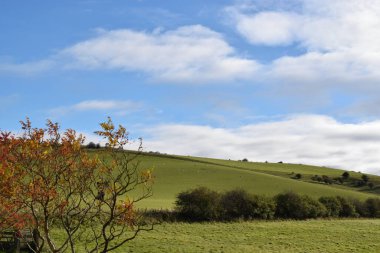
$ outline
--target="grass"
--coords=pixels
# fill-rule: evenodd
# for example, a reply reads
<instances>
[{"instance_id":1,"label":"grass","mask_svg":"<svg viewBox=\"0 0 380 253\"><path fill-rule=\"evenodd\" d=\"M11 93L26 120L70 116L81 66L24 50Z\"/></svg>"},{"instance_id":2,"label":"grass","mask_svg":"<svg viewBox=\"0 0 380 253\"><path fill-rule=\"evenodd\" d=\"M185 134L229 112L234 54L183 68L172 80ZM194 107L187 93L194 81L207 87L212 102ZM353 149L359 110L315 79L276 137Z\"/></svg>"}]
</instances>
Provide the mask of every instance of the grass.
<instances>
[{"instance_id":1,"label":"grass","mask_svg":"<svg viewBox=\"0 0 380 253\"><path fill-rule=\"evenodd\" d=\"M121 253L131 252L136 253L176 253L180 252L193 253L216 252L223 253L254 252L258 253L273 252L279 253L316 252L322 252L326 253L341 252L372 253L379 252L380 244L380 220L357 219L353 220L319 220L297 221L273 221L269 222L263 221L224 223L167 223L156 226L153 231L141 233L135 240L131 241L115 251ZM80 244L77 252L82 252Z\"/></svg>"},{"instance_id":2,"label":"grass","mask_svg":"<svg viewBox=\"0 0 380 253\"><path fill-rule=\"evenodd\" d=\"M303 181L311 182L311 176L318 175L326 175L332 178L341 176L344 170L315 166L299 164L275 163L270 163L248 162L225 160L219 159L194 157L193 160L217 164L234 167L244 168L250 170L284 177L288 178L292 175L299 173L303 176ZM362 174L361 172L349 171L350 177L356 179L361 179ZM380 176L370 175L371 181L376 184L380 184ZM363 190L363 188L354 188L356 189Z\"/></svg>"},{"instance_id":3,"label":"grass","mask_svg":"<svg viewBox=\"0 0 380 253\"><path fill-rule=\"evenodd\" d=\"M345 219L341 220L276 221L264 221L221 223L166 223L156 226L154 231L141 233L137 238L115 251L121 253L132 252L136 253L177 252L193 253L200 252L255 252L259 253L270 252L282 253L313 252L361 252L366 253L379 252L380 244L380 219ZM360 188L354 188L347 185L340 186L320 184L310 181L309 177L313 175L327 175L331 177L340 176L344 171L329 168L294 164L262 163L243 162L204 158L147 154L143 154L140 158L141 168L153 168L153 173L155 177L154 192L153 196L140 204L140 208L173 208L173 204L178 193L199 186L205 186L214 190L223 191L238 188L242 188L252 193L270 196L286 191L293 191L300 194L306 194L315 198L322 196L341 196L357 198L363 200L369 197L380 197L375 191L367 192ZM55 228L53 234L62 240L64 235L62 230ZM301 180L291 179L292 172L304 175ZM370 175L370 180L380 185L380 177ZM362 174L350 172L351 176L359 179ZM83 252L84 245L79 244L77 252Z\"/></svg>"},{"instance_id":4,"label":"grass","mask_svg":"<svg viewBox=\"0 0 380 253\"><path fill-rule=\"evenodd\" d=\"M361 252L366 253L375 252L379 252L380 244L380 220L311 220L309 221L281 221L267 222L263 221L253 222L231 223L189 224L164 224L157 227L154 231L143 234L124 248L122 252L168 252L225 252L274 252L281 253L290 252L294 253L299 252Z\"/></svg>"},{"instance_id":5,"label":"grass","mask_svg":"<svg viewBox=\"0 0 380 253\"><path fill-rule=\"evenodd\" d=\"M139 207L144 208L157 208L172 209L176 196L179 192L200 186L205 186L214 190L223 191L239 188L243 188L249 192L262 195L272 196L285 191L292 191L317 198L321 196L335 196L337 195L356 198L363 200L370 197L379 196L372 193L359 191L361 189L345 186L328 185L311 182L307 179L299 180L291 179L290 172L300 173L304 175L313 175L317 174L322 175L336 176L341 175L344 171L321 167L290 164L252 163L203 158L176 156L154 155L144 154L140 159L142 168L153 168L153 173L155 177L155 182L153 186L153 196L140 203ZM378 180L380 177L370 176L374 180ZM352 173L359 178L358 174Z\"/></svg>"}]
</instances>

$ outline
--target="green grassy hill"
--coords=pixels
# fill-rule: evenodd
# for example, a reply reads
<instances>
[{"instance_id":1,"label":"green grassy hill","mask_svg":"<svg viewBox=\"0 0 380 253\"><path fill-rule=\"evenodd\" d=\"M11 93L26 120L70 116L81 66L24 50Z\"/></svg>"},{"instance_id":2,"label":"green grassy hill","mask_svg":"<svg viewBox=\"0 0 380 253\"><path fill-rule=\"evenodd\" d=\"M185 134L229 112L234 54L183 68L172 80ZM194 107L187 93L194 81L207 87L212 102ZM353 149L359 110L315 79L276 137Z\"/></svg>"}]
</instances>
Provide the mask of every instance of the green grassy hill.
<instances>
[{"instance_id":1,"label":"green grassy hill","mask_svg":"<svg viewBox=\"0 0 380 253\"><path fill-rule=\"evenodd\" d=\"M335 184L329 185L311 180L311 177L315 175L326 175L332 178L341 176L344 171L335 169L305 165L277 163L264 163L246 162L194 157L167 155L149 153L145 153L139 157L141 164L141 168L153 168L153 173L155 178L155 182L153 186L153 196L140 203L139 207L146 208L173 208L176 196L179 192L200 186L205 186L211 189L219 191L224 191L238 188L242 188L252 193L257 194L272 196L285 191L293 191L301 194L305 194L317 198L321 196L335 196L337 195L361 199L365 199L369 197L379 196L380 180L380 176L369 175L370 181L377 185L371 191L368 186L360 187L354 187L347 183L340 185ZM361 173L350 172L350 177L360 179ZM294 175L298 173L302 175L302 179L293 179Z\"/></svg>"}]
</instances>

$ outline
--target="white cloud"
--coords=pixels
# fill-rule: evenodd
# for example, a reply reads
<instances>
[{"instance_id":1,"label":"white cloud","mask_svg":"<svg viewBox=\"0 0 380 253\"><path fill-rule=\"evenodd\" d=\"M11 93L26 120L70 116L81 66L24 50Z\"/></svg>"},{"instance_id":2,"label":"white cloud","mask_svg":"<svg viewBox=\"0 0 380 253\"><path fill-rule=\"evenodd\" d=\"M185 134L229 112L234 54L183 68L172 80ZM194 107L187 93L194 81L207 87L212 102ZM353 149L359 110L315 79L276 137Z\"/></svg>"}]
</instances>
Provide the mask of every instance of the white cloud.
<instances>
[{"instance_id":1,"label":"white cloud","mask_svg":"<svg viewBox=\"0 0 380 253\"><path fill-rule=\"evenodd\" d=\"M61 55L69 58L70 68L105 69L117 69L129 71L142 71L151 75L156 79L177 82L206 82L227 81L251 78L260 66L255 61L238 56L233 48L223 39L222 35L210 29L200 25L180 27L175 30L162 32L158 30L151 32L143 32L126 29L119 30L103 31L95 38L81 42L62 51Z\"/></svg>"},{"instance_id":2,"label":"white cloud","mask_svg":"<svg viewBox=\"0 0 380 253\"><path fill-rule=\"evenodd\" d=\"M300 2L302 6L301 10L289 11L291 10L283 11L279 10L271 11L266 10L262 11L255 9L253 12L251 7L231 6L226 9L228 13L234 20L237 30L251 42L254 44L265 44L276 45L285 43L298 42L308 50L325 52L326 51L345 50L355 48L359 48L373 51L380 48L379 42L380 38L380 32L378 28L380 24L380 2L375 0L339 0L335 1L327 0L294 0L288 2ZM277 9L274 3L273 9ZM245 9L249 9L248 13Z\"/></svg>"},{"instance_id":3,"label":"white cloud","mask_svg":"<svg viewBox=\"0 0 380 253\"><path fill-rule=\"evenodd\" d=\"M123 115L140 110L143 106L141 103L132 101L108 100L86 100L73 105L57 107L50 110L51 115L60 115L69 113L73 112L96 111L104 111L118 115Z\"/></svg>"},{"instance_id":4,"label":"white cloud","mask_svg":"<svg viewBox=\"0 0 380 253\"><path fill-rule=\"evenodd\" d=\"M235 13L235 16L238 20L237 24L236 24L238 32L242 34L249 42L253 44L276 45L286 45L292 43L297 33L298 24L299 20L297 15L293 15L288 13L272 12L262 12L255 15L251 16L244 15L239 13Z\"/></svg>"},{"instance_id":5,"label":"white cloud","mask_svg":"<svg viewBox=\"0 0 380 253\"><path fill-rule=\"evenodd\" d=\"M281 56L266 67L266 80L275 80L282 83L306 85L313 87L319 87L323 86L332 88L343 87L357 91L364 88L370 89L377 86L380 79L380 29L380 1L372 0L292 0L287 2L288 7L300 3L300 7L293 10L278 8L275 1L272 7L261 10L258 6L260 1L251 1L251 5L237 5L226 8L229 18L232 18L237 31L251 43L257 45L277 46L282 45L293 45L304 50L303 54L296 56Z\"/></svg>"},{"instance_id":6,"label":"white cloud","mask_svg":"<svg viewBox=\"0 0 380 253\"><path fill-rule=\"evenodd\" d=\"M41 61L30 62L17 64L15 63L1 63L0 61L0 73L10 74L14 74L31 75L40 73L48 70L52 68L55 64L56 63L52 60L39 60Z\"/></svg>"},{"instance_id":7,"label":"white cloud","mask_svg":"<svg viewBox=\"0 0 380 253\"><path fill-rule=\"evenodd\" d=\"M201 25L181 26L174 30L165 31L161 29L156 29L151 32L130 30L132 29L106 30L98 29L98 35L93 38L80 42L59 51L56 55L52 55L45 60L17 64L11 63L0 63L0 73L22 74L26 75L43 72L54 68L59 69L117 70L126 71L136 71L145 73L154 80L181 83L187 82L196 83L225 82L252 79L260 68L260 64L253 60L239 55L232 46L227 43L221 34Z\"/></svg>"},{"instance_id":8,"label":"white cloud","mask_svg":"<svg viewBox=\"0 0 380 253\"><path fill-rule=\"evenodd\" d=\"M349 170L357 170L380 174L380 120L353 124L345 124L330 117L317 115L298 115L277 121L253 124L237 128L213 128L208 126L172 124L157 126L145 132L151 136L144 139L144 147L148 150L187 155L202 156L229 159L238 159L247 158L253 161L270 161L275 162L282 161L292 163L298 163L337 167Z\"/></svg>"}]
</instances>

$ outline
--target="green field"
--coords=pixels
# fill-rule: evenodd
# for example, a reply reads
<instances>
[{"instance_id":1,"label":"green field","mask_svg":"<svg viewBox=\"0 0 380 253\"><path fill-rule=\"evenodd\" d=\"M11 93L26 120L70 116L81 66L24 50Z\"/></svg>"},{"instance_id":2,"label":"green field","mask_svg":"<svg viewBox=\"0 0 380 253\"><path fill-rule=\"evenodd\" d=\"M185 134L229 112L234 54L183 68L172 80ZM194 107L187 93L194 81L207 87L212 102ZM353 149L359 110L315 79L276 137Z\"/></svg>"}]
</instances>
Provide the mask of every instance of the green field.
<instances>
[{"instance_id":1,"label":"green field","mask_svg":"<svg viewBox=\"0 0 380 253\"><path fill-rule=\"evenodd\" d=\"M267 222L263 221L253 222L231 223L189 224L165 224L156 227L154 231L145 233L129 244L125 246L122 252L142 252L150 253L158 252L188 252L253 252L257 253L272 252L282 253L311 252L360 252L367 253L374 252L379 252L380 246L380 220L311 220L309 221L279 221Z\"/></svg>"},{"instance_id":2,"label":"green field","mask_svg":"<svg viewBox=\"0 0 380 253\"><path fill-rule=\"evenodd\" d=\"M339 252L372 253L379 252L380 246L380 220L368 220L357 219L353 220L319 220L297 221L262 221L226 223L195 223L191 224L183 223L167 223L156 226L154 230L149 232L143 232L134 240L124 245L114 252L125 253L129 252L138 253L177 253L181 252L192 253L225 252L223 253L253 252L257 253L272 252L281 253L322 252L326 253ZM82 252L79 247L78 252Z\"/></svg>"},{"instance_id":3,"label":"green field","mask_svg":"<svg viewBox=\"0 0 380 253\"><path fill-rule=\"evenodd\" d=\"M220 222L210 223L165 223L155 226L155 230L148 232L143 232L136 238L114 251L121 253L131 252L135 253L184 252L188 253L219 252L252 252L259 253L270 252L283 253L312 252L360 252L367 253L380 251L380 219L317 219L301 221L285 221L277 220L267 221L259 220L253 221L224 223ZM310 178L314 175L326 175L330 177L340 176L344 171L322 167L292 164L244 162L204 158L150 154L143 153L139 158L141 169L153 169L154 179L153 196L145 200L137 207L144 208L158 208L173 209L177 193L200 186L205 186L213 190L224 191L238 188L242 188L252 193L261 195L272 196L285 191L293 191L300 194L304 194L317 198L321 196L342 196L356 198L363 200L370 197L379 197L380 176L369 175L370 181L375 183L376 187L371 190L367 186L359 188L346 184L340 185L329 185L314 182ZM53 235L59 241L64 239L64 230L55 226L53 230ZM84 252L83 243L77 242L77 252ZM296 172L303 175L301 179L291 178ZM360 178L362 174L350 172L351 177Z\"/></svg>"},{"instance_id":4,"label":"green field","mask_svg":"<svg viewBox=\"0 0 380 253\"><path fill-rule=\"evenodd\" d=\"M293 164L265 163L256 163L191 157L144 154L139 158L141 161L141 168L153 168L153 173L155 178L155 182L153 186L153 196L140 203L139 207L146 208L157 208L172 209L175 201L175 197L179 192L200 186L205 186L214 190L220 191L224 191L238 188L242 188L251 193L272 196L285 191L293 191L301 194L305 194L316 198L322 196L334 196L338 195L348 197L358 198L363 200L369 197L379 196L380 177L370 175L370 180L377 185L371 192L367 186L359 188L345 185L329 185L315 182L310 179L312 175L326 175L332 177L338 177L345 171L321 167ZM301 173L303 176L301 180L291 179L295 173ZM360 178L361 174L350 171L351 177Z\"/></svg>"}]
</instances>

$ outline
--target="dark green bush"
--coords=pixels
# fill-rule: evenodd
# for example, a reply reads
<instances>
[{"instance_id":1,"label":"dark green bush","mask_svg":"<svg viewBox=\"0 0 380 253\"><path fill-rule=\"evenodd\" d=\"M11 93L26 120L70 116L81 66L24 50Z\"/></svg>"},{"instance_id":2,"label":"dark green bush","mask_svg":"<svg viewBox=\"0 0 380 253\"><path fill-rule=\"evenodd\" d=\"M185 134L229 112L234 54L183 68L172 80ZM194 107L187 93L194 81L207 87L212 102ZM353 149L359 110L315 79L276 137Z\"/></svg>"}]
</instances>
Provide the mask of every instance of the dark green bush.
<instances>
[{"instance_id":1,"label":"dark green bush","mask_svg":"<svg viewBox=\"0 0 380 253\"><path fill-rule=\"evenodd\" d=\"M240 189L229 191L222 195L220 203L220 208L223 214L223 219L228 220L236 219L241 218L247 219L252 217L252 196L245 191Z\"/></svg>"},{"instance_id":2,"label":"dark green bush","mask_svg":"<svg viewBox=\"0 0 380 253\"><path fill-rule=\"evenodd\" d=\"M366 200L365 204L367 209L368 215L370 217L376 218L380 218L380 199L376 198L370 198Z\"/></svg>"},{"instance_id":3,"label":"dark green bush","mask_svg":"<svg viewBox=\"0 0 380 253\"><path fill-rule=\"evenodd\" d=\"M229 191L222 194L203 187L194 189L183 192L177 195L176 207L175 211L154 211L146 214L149 216L158 220L165 221L175 221L179 220L194 221L212 221L223 220L227 221L239 219L271 219L275 218L288 219L302 219L326 217L375 217L380 218L380 199L370 198L365 202L355 199L348 199L340 196L334 197L321 197L318 201L308 196L304 196L291 192L282 193L272 198L250 194L244 190L240 189Z\"/></svg>"},{"instance_id":4,"label":"dark green bush","mask_svg":"<svg viewBox=\"0 0 380 253\"><path fill-rule=\"evenodd\" d=\"M333 180L329 177L325 175L322 175L322 181L327 184L332 184L333 182Z\"/></svg>"},{"instance_id":5,"label":"dark green bush","mask_svg":"<svg viewBox=\"0 0 380 253\"><path fill-rule=\"evenodd\" d=\"M302 205L304 213L304 218L316 218L323 217L325 216L327 211L325 206L321 203L314 199L306 195L301 197L302 201Z\"/></svg>"},{"instance_id":6,"label":"dark green bush","mask_svg":"<svg viewBox=\"0 0 380 253\"><path fill-rule=\"evenodd\" d=\"M301 198L299 195L292 192L286 192L288 193L279 194L275 197L276 203L276 209L275 216L281 218L291 218L302 219L303 217L302 213L300 213L301 206L301 202L302 202Z\"/></svg>"},{"instance_id":7,"label":"dark green bush","mask_svg":"<svg viewBox=\"0 0 380 253\"><path fill-rule=\"evenodd\" d=\"M276 208L276 203L274 199L273 198L265 197L266 196L253 195L253 218L264 219L273 219L275 214Z\"/></svg>"},{"instance_id":8,"label":"dark green bush","mask_svg":"<svg viewBox=\"0 0 380 253\"><path fill-rule=\"evenodd\" d=\"M244 190L239 189L226 192L222 195L220 203L220 209L223 213L223 220L232 220L240 218L245 219L253 219L257 218L262 219L269 219L273 218L275 211L275 203L273 199L262 196L253 195L248 193Z\"/></svg>"},{"instance_id":9,"label":"dark green bush","mask_svg":"<svg viewBox=\"0 0 380 253\"><path fill-rule=\"evenodd\" d=\"M301 196L297 194L292 192L287 193L279 194L275 197L277 206L275 215L279 218L292 219L300 219L315 218L324 216L326 212L326 208L319 202L307 196Z\"/></svg>"},{"instance_id":10,"label":"dark green bush","mask_svg":"<svg viewBox=\"0 0 380 253\"><path fill-rule=\"evenodd\" d=\"M342 207L342 208L339 215L341 217L358 217L359 215L357 212L353 203L352 200L347 199L343 197L338 196L337 198L340 203Z\"/></svg>"},{"instance_id":11,"label":"dark green bush","mask_svg":"<svg viewBox=\"0 0 380 253\"><path fill-rule=\"evenodd\" d=\"M358 180L354 181L355 186L358 187L362 187L366 185L366 182L362 180Z\"/></svg>"},{"instance_id":12,"label":"dark green bush","mask_svg":"<svg viewBox=\"0 0 380 253\"><path fill-rule=\"evenodd\" d=\"M346 180L350 177L350 176L349 172L345 171L342 175L342 178Z\"/></svg>"},{"instance_id":13,"label":"dark green bush","mask_svg":"<svg viewBox=\"0 0 380 253\"><path fill-rule=\"evenodd\" d=\"M367 208L366 203L357 199L352 199L350 200L354 206L357 213L359 217L367 217L369 216Z\"/></svg>"},{"instance_id":14,"label":"dark green bush","mask_svg":"<svg viewBox=\"0 0 380 253\"><path fill-rule=\"evenodd\" d=\"M200 187L195 189L179 193L177 197L176 205L176 209L180 218L191 221L206 221L219 220L221 212L220 207L220 194L207 188L203 187Z\"/></svg>"},{"instance_id":15,"label":"dark green bush","mask_svg":"<svg viewBox=\"0 0 380 253\"><path fill-rule=\"evenodd\" d=\"M329 217L339 217L340 213L341 213L342 207L341 202L335 197L321 197L320 199L319 197L319 202L323 204L325 206L326 210L326 216Z\"/></svg>"}]
</instances>

